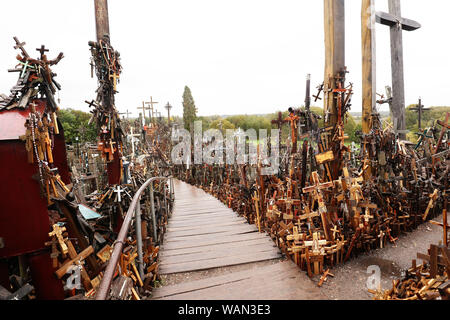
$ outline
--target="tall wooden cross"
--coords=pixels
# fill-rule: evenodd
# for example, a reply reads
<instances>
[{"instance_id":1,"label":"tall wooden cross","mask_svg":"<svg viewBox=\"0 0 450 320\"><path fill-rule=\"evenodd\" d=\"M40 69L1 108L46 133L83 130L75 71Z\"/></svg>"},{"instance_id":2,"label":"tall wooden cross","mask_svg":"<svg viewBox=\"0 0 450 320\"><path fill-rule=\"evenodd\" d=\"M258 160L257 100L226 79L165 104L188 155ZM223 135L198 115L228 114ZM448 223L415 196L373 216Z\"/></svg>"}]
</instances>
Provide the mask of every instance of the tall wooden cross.
<instances>
[{"instance_id":1,"label":"tall wooden cross","mask_svg":"<svg viewBox=\"0 0 450 320\"><path fill-rule=\"evenodd\" d=\"M333 78L340 72L345 69L345 0L324 0L324 19L325 41L325 61L324 84L324 111L326 115L325 119L326 125L335 125L338 120L337 100L334 97L333 89L336 89L336 83Z\"/></svg>"},{"instance_id":2,"label":"tall wooden cross","mask_svg":"<svg viewBox=\"0 0 450 320\"><path fill-rule=\"evenodd\" d=\"M421 128L421 122L423 111L426 111L431 109L429 108L424 108L424 106L422 104L422 100L423 99L419 98L419 102L416 107L411 108L410 110L415 111L418 113L418 125L419 131Z\"/></svg>"},{"instance_id":3,"label":"tall wooden cross","mask_svg":"<svg viewBox=\"0 0 450 320\"><path fill-rule=\"evenodd\" d=\"M401 11L400 0L389 0L389 13L381 12L376 12L376 22L390 27L391 49L391 58L392 88L393 93L392 102L392 112L395 129L401 139L406 139L405 105L404 81L403 58L403 49L402 30L411 31L418 30L421 26L418 22L401 17Z\"/></svg>"},{"instance_id":4,"label":"tall wooden cross","mask_svg":"<svg viewBox=\"0 0 450 320\"><path fill-rule=\"evenodd\" d=\"M154 109L153 105L156 104L160 103L158 102L154 102L152 96L150 98L150 102L145 102L149 107L146 108L146 110L149 110L149 114L151 119L152 124L153 123L154 113Z\"/></svg>"},{"instance_id":5,"label":"tall wooden cross","mask_svg":"<svg viewBox=\"0 0 450 320\"><path fill-rule=\"evenodd\" d=\"M369 134L372 127L372 123L371 118L376 106L376 49L375 26L375 19L374 4L375 0L362 0L361 21L362 49L362 130L364 134Z\"/></svg>"}]
</instances>

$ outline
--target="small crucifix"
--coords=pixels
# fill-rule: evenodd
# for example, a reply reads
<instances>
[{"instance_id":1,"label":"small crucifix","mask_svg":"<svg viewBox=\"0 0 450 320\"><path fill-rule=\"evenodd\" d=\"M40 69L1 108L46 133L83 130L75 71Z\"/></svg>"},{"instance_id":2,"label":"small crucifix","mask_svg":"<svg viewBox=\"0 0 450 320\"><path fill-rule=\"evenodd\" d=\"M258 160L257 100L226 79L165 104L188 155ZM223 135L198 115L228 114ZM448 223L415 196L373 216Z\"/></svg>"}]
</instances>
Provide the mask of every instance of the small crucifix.
<instances>
[{"instance_id":1,"label":"small crucifix","mask_svg":"<svg viewBox=\"0 0 450 320\"><path fill-rule=\"evenodd\" d=\"M431 109L429 108L424 108L424 106L422 104L422 100L423 99L419 98L419 102L416 107L411 108L410 110L415 111L418 113L418 127L420 131L421 129L421 122L423 111L426 111Z\"/></svg>"}]
</instances>

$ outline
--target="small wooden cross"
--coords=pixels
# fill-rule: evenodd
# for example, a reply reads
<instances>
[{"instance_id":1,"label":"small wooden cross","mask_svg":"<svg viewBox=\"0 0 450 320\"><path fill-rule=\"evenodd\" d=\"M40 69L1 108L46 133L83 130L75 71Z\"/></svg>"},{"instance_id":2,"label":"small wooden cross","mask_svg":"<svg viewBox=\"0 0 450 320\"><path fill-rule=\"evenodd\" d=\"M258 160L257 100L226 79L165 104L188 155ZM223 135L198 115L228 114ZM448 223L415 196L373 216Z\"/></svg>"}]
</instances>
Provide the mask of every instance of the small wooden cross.
<instances>
[{"instance_id":1,"label":"small wooden cross","mask_svg":"<svg viewBox=\"0 0 450 320\"><path fill-rule=\"evenodd\" d=\"M261 232L260 220L259 209L259 199L256 189L252 198L252 199L255 203L255 208L257 216L257 224L259 232Z\"/></svg>"},{"instance_id":2,"label":"small wooden cross","mask_svg":"<svg viewBox=\"0 0 450 320\"><path fill-rule=\"evenodd\" d=\"M429 203L423 216L423 221L425 221L428 215L430 210L434 207L434 204L438 197L439 191L438 189L435 189L433 193L429 196L430 198Z\"/></svg>"},{"instance_id":3,"label":"small wooden cross","mask_svg":"<svg viewBox=\"0 0 450 320\"><path fill-rule=\"evenodd\" d=\"M297 153L297 123L300 119L301 118L297 115L295 113L294 109L290 108L289 109L289 116L284 120L290 122L291 130L292 148L292 152L290 153Z\"/></svg>"},{"instance_id":4,"label":"small wooden cross","mask_svg":"<svg viewBox=\"0 0 450 320\"><path fill-rule=\"evenodd\" d=\"M231 207L231 201L235 198L233 198L231 193L230 193L227 198L228 202L227 200L228 206L230 209Z\"/></svg>"},{"instance_id":5,"label":"small wooden cross","mask_svg":"<svg viewBox=\"0 0 450 320\"><path fill-rule=\"evenodd\" d=\"M48 233L49 237L53 237L54 236L57 238L61 251L64 255L68 253L68 248L65 242L65 240L63 234L66 230L66 228L65 227L61 227L57 224L55 224L52 226L53 230L52 232Z\"/></svg>"},{"instance_id":6,"label":"small wooden cross","mask_svg":"<svg viewBox=\"0 0 450 320\"><path fill-rule=\"evenodd\" d=\"M41 56L41 60L42 59L45 53L45 52L49 52L49 49L47 49L46 50L45 45L41 45L41 47L40 48L36 48L36 51L40 52Z\"/></svg>"},{"instance_id":7,"label":"small wooden cross","mask_svg":"<svg viewBox=\"0 0 450 320\"><path fill-rule=\"evenodd\" d=\"M334 225L334 228L329 231L332 231L333 233L333 239L336 239L336 233L340 233L340 230L338 230L337 225Z\"/></svg>"},{"instance_id":8,"label":"small wooden cross","mask_svg":"<svg viewBox=\"0 0 450 320\"><path fill-rule=\"evenodd\" d=\"M113 79L113 90L116 91L117 91L117 83L119 79L120 81L120 75L115 72L111 73L113 74L109 74L109 78L110 80Z\"/></svg>"},{"instance_id":9,"label":"small wooden cross","mask_svg":"<svg viewBox=\"0 0 450 320\"><path fill-rule=\"evenodd\" d=\"M317 171L312 173L313 185L308 187L303 188L303 193L313 193L314 197L318 202L319 209L318 210L321 216L323 228L324 230L325 236L328 241L331 240L331 236L327 219L327 208L324 201L322 191L324 189L328 189L333 187L335 183L331 182L321 183L319 176Z\"/></svg>"},{"instance_id":10,"label":"small wooden cross","mask_svg":"<svg viewBox=\"0 0 450 320\"><path fill-rule=\"evenodd\" d=\"M426 111L431 109L429 108L424 108L424 106L422 104L422 100L423 99L419 98L419 102L416 107L410 108L410 110L415 111L417 112L418 116L418 125L419 131L421 128L421 122L423 111Z\"/></svg>"},{"instance_id":11,"label":"small wooden cross","mask_svg":"<svg viewBox=\"0 0 450 320\"><path fill-rule=\"evenodd\" d=\"M14 41L15 39L16 45L15 44L14 49L20 49L25 57L28 58L29 56L24 47L25 44L26 46L26 42L22 42L22 43L19 41L17 37L13 37Z\"/></svg>"}]
</instances>

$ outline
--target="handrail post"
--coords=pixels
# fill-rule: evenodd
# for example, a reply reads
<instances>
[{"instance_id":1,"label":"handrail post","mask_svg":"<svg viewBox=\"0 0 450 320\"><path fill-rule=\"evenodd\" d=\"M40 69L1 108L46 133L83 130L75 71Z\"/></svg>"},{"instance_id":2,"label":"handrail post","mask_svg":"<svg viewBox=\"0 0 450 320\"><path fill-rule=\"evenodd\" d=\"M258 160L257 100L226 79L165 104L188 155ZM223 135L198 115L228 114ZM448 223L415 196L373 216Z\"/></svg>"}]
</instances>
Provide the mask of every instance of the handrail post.
<instances>
[{"instance_id":1,"label":"handrail post","mask_svg":"<svg viewBox=\"0 0 450 320\"><path fill-rule=\"evenodd\" d=\"M135 211L136 231L137 250L138 252L138 268L139 274L142 280L144 279L143 258L143 251L142 246L143 248L142 239L142 232L141 215L140 200L140 196L138 196L138 199Z\"/></svg>"},{"instance_id":2,"label":"handrail post","mask_svg":"<svg viewBox=\"0 0 450 320\"><path fill-rule=\"evenodd\" d=\"M150 184L150 193L151 211L152 219L154 235L154 242L155 244L158 240L157 238L156 221L154 203L154 197L153 180Z\"/></svg>"}]
</instances>

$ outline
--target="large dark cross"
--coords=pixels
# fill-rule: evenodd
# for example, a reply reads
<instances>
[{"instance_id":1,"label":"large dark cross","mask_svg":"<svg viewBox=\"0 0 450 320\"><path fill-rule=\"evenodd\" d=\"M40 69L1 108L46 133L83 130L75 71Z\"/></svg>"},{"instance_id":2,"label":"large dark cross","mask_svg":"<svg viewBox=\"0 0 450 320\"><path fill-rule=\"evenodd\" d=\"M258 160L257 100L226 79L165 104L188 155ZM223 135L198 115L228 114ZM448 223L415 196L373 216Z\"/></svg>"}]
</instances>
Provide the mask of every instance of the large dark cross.
<instances>
[{"instance_id":1,"label":"large dark cross","mask_svg":"<svg viewBox=\"0 0 450 320\"><path fill-rule=\"evenodd\" d=\"M278 118L274 120L271 121L271 123L277 125L277 127L280 131L283 124L288 122L288 121L283 119L282 114L282 112L279 112L278 114Z\"/></svg>"},{"instance_id":2,"label":"large dark cross","mask_svg":"<svg viewBox=\"0 0 450 320\"><path fill-rule=\"evenodd\" d=\"M406 139L405 106L404 80L403 61L403 51L402 30L411 31L418 30L421 26L418 22L401 17L401 11L400 0L389 0L389 13L381 12L376 12L376 21L379 23L390 27L391 49L391 61L392 83L393 96L392 103L392 112L395 129L401 139Z\"/></svg>"},{"instance_id":3,"label":"large dark cross","mask_svg":"<svg viewBox=\"0 0 450 320\"><path fill-rule=\"evenodd\" d=\"M430 108L424 108L423 104L422 106L422 102L421 98L419 98L419 102L417 106L410 109L410 110L415 111L418 113L418 128L421 129L421 122L423 110L424 111L430 110Z\"/></svg>"}]
</instances>

